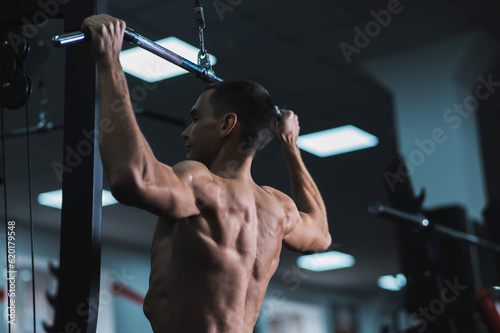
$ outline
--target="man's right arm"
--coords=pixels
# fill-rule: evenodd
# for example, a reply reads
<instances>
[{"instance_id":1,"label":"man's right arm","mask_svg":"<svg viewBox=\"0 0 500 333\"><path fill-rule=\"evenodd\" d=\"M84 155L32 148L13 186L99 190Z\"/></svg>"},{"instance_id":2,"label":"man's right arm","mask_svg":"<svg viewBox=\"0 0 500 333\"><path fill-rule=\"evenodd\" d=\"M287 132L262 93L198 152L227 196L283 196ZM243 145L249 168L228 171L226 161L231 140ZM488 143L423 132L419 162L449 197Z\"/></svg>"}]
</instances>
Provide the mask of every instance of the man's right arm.
<instances>
[{"instance_id":1,"label":"man's right arm","mask_svg":"<svg viewBox=\"0 0 500 333\"><path fill-rule=\"evenodd\" d=\"M109 180L112 193L121 203L138 207L149 211L158 216L166 216L176 219L199 214L197 199L198 192L213 184L212 174L203 164L193 161L184 161L172 167L164 164L157 160L140 129L133 112L126 80L119 59L125 26L125 22L107 15L96 15L85 19L82 28L88 27L92 34L92 52L97 64L98 70L100 105L100 123L99 146L104 170Z\"/></svg>"},{"instance_id":2,"label":"man's right arm","mask_svg":"<svg viewBox=\"0 0 500 333\"><path fill-rule=\"evenodd\" d=\"M298 118L293 112L283 110L284 116L281 125L275 136L277 142L281 144L285 156L291 183L293 203L284 201L287 218L283 243L287 248L304 253L310 253L324 251L331 245L331 236L328 229L328 223L325 205L318 189L314 181L308 171L301 157L299 149L296 144L299 131ZM296 208L290 206L294 203Z\"/></svg>"}]
</instances>

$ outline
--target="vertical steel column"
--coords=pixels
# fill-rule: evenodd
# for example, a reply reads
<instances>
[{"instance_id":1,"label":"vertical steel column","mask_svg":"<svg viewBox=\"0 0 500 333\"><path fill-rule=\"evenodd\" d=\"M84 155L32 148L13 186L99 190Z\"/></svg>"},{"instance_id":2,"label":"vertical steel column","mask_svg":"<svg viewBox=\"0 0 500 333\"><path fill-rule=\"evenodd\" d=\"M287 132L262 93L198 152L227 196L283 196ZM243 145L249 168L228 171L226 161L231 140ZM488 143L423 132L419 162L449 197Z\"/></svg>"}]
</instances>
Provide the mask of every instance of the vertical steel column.
<instances>
[{"instance_id":1,"label":"vertical steel column","mask_svg":"<svg viewBox=\"0 0 500 333\"><path fill-rule=\"evenodd\" d=\"M92 57L89 45L78 45L66 49L64 132L63 181L63 202L61 220L61 232L59 281L55 319L51 332L73 332L92 333L96 331L99 296L101 249L102 182L103 173L97 142L99 115L97 87L97 75L95 63ZM63 10L65 31L79 30L84 19L90 15L107 12L107 0L74 0L67 2ZM91 140L83 134L93 133Z\"/></svg>"}]
</instances>

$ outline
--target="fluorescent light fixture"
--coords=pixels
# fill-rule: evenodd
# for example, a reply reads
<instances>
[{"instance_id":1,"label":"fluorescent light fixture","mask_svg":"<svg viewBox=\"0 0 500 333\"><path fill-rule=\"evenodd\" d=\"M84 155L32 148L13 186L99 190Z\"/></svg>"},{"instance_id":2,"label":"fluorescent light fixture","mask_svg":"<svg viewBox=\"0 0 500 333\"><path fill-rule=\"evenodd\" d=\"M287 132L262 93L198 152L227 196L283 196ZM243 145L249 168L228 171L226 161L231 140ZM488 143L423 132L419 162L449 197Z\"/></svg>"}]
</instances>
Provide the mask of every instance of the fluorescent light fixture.
<instances>
[{"instance_id":1,"label":"fluorescent light fixture","mask_svg":"<svg viewBox=\"0 0 500 333\"><path fill-rule=\"evenodd\" d=\"M297 260L297 265L301 268L317 272L338 269L350 267L355 264L355 258L351 255L336 251L332 251L328 252L320 253L317 254L300 256Z\"/></svg>"},{"instance_id":2,"label":"fluorescent light fixture","mask_svg":"<svg viewBox=\"0 0 500 333\"><path fill-rule=\"evenodd\" d=\"M128 73L148 82L155 82L180 75L188 73L187 71L155 55L150 52L138 47L135 47L130 49L120 52L120 60L123 70ZM197 57L199 49L175 37L169 37L155 42L156 43L194 63L197 64ZM216 57L209 54L211 64L215 65L217 61Z\"/></svg>"},{"instance_id":3,"label":"fluorescent light fixture","mask_svg":"<svg viewBox=\"0 0 500 333\"><path fill-rule=\"evenodd\" d=\"M298 147L320 157L325 157L349 152L362 149L373 147L377 145L379 141L377 137L370 134L352 125L348 125L305 135L299 136L297 143Z\"/></svg>"},{"instance_id":4,"label":"fluorescent light fixture","mask_svg":"<svg viewBox=\"0 0 500 333\"><path fill-rule=\"evenodd\" d=\"M39 194L38 199L39 204L59 209L63 208L62 207L62 190L58 190ZM103 189L102 198L102 207L110 205L117 204L118 202L112 195L109 191Z\"/></svg>"},{"instance_id":5,"label":"fluorescent light fixture","mask_svg":"<svg viewBox=\"0 0 500 333\"><path fill-rule=\"evenodd\" d=\"M405 275L401 274L397 274L396 276L388 275L379 277L378 281L378 285L380 288L392 291L398 291L402 289L406 284L407 281Z\"/></svg>"}]
</instances>

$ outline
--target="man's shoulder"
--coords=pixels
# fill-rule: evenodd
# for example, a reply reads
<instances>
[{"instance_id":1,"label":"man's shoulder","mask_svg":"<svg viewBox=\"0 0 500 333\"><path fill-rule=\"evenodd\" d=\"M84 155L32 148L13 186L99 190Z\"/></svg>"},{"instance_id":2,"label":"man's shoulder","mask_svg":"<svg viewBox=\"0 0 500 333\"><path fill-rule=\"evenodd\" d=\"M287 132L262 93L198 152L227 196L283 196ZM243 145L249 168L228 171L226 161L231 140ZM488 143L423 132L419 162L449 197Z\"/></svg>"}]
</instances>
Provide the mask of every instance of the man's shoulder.
<instances>
[{"instance_id":1,"label":"man's shoulder","mask_svg":"<svg viewBox=\"0 0 500 333\"><path fill-rule=\"evenodd\" d=\"M272 187L268 186L260 186L261 190L262 189L273 197L281 203L283 203L291 201L291 199L289 196L282 192Z\"/></svg>"},{"instance_id":2,"label":"man's shoulder","mask_svg":"<svg viewBox=\"0 0 500 333\"><path fill-rule=\"evenodd\" d=\"M277 192L280 192L272 187L263 185L262 186L258 186L266 192L271 195L275 195L273 194Z\"/></svg>"},{"instance_id":3,"label":"man's shoulder","mask_svg":"<svg viewBox=\"0 0 500 333\"><path fill-rule=\"evenodd\" d=\"M178 163L172 166L173 169L178 170L205 170L208 172L210 172L206 166L202 163L197 161L190 160L186 160Z\"/></svg>"},{"instance_id":4,"label":"man's shoulder","mask_svg":"<svg viewBox=\"0 0 500 333\"><path fill-rule=\"evenodd\" d=\"M186 160L188 161L183 161L176 164L172 166L172 170L176 173L178 177L183 178L189 181L195 181L200 178L203 178L203 180L214 180L214 174L210 172L210 170L202 163L196 161Z\"/></svg>"}]
</instances>

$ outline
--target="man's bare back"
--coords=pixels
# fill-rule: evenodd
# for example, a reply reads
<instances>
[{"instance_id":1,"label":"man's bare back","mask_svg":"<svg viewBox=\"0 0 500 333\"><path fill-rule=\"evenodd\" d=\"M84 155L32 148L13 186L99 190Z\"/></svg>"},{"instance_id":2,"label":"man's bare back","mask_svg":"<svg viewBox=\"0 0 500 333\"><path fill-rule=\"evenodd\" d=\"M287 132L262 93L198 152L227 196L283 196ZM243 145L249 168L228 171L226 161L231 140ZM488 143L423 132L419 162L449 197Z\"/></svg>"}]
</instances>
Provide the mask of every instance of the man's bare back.
<instances>
[{"instance_id":1,"label":"man's bare back","mask_svg":"<svg viewBox=\"0 0 500 333\"><path fill-rule=\"evenodd\" d=\"M219 194L201 210L203 214L178 221L172 221L162 218L158 220L153 241L150 286L144 305L144 312L150 321L155 332L202 332L213 333L232 332L251 333L257 320L268 284L278 265L284 231L284 214L283 207L271 193L253 183L247 185L238 180L219 179L212 189Z\"/></svg>"},{"instance_id":2,"label":"man's bare back","mask_svg":"<svg viewBox=\"0 0 500 333\"><path fill-rule=\"evenodd\" d=\"M145 300L144 311L155 333L223 333L251 333L257 320L268 284L278 265L282 245L301 253L312 253L325 250L331 243L325 206L317 187L305 166L296 143L300 129L297 116L291 110L282 110L283 118L277 122L274 105L266 89L254 82L239 80L212 84L206 88L190 111L192 122L181 135L186 140L187 160L170 167L157 160L139 127L134 115L127 85L119 60L125 22L106 15L88 17L81 28L89 28L92 35L92 52L98 66L100 99L100 151L104 169L109 181L112 193L119 202L146 210L159 216L153 240L150 288ZM273 136L283 150L291 182L292 198L272 188L256 186L251 176L251 167L256 153L272 140Z\"/></svg>"}]
</instances>

